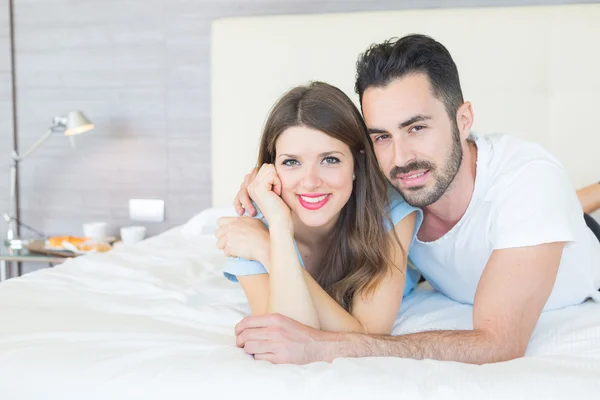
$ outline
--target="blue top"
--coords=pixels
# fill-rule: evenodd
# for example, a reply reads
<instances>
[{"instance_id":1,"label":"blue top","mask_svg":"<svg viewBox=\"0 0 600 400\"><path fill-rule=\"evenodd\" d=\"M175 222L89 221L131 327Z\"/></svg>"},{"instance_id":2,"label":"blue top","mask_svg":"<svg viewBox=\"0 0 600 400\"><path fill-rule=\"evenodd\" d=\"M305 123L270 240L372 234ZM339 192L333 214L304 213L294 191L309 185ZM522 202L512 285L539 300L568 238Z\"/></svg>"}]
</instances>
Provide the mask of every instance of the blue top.
<instances>
[{"instance_id":1,"label":"blue top","mask_svg":"<svg viewBox=\"0 0 600 400\"><path fill-rule=\"evenodd\" d=\"M399 193L396 189L388 185L388 199L390 207L390 217L394 226L413 211L417 211L417 217L411 243L411 248L415 238L423 219L423 215L420 209L409 205ZM230 257L226 263L224 269L224 274L226 278L232 281L237 282L236 276L244 276L262 274L268 273L263 265L256 261ZM421 274L409 263L407 268L406 281L404 292L404 296L411 292L417 285ZM255 218L260 219L268 228L268 223L256 206L257 214ZM303 261L298 249L296 242L294 243L300 264L304 267ZM386 220L386 227L389 231L391 227Z\"/></svg>"}]
</instances>

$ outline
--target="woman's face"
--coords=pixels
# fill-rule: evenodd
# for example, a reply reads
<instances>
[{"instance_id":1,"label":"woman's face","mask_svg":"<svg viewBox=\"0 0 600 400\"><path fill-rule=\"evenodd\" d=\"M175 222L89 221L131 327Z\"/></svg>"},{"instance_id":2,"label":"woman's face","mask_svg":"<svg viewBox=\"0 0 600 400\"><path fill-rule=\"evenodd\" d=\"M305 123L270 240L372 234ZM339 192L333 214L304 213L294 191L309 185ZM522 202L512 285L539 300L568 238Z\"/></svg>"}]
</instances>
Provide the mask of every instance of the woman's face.
<instances>
[{"instance_id":1,"label":"woman's face","mask_svg":"<svg viewBox=\"0 0 600 400\"><path fill-rule=\"evenodd\" d=\"M353 185L353 167L354 161L349 146L338 140L320 131L302 126L296 126L287 129L280 135L276 142L276 152L275 167L282 184L282 198L299 220L307 226L315 227L326 226L337 220L338 215L351 196Z\"/></svg>"}]
</instances>

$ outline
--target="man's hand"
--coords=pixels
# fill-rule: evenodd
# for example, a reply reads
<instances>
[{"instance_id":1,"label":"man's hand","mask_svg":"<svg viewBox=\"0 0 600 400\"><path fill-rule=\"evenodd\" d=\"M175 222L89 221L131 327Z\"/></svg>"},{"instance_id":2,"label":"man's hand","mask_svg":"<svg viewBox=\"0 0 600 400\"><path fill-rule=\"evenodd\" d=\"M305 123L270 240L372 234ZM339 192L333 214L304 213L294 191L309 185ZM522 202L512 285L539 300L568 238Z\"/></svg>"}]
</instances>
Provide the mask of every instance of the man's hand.
<instances>
[{"instance_id":1,"label":"man's hand","mask_svg":"<svg viewBox=\"0 0 600 400\"><path fill-rule=\"evenodd\" d=\"M324 361L331 362L334 358L332 350L342 333L325 332L309 327L289 318L279 314L246 317L235 326L235 333L237 337L236 343L238 347L243 348L245 352L252 355L258 360L266 360L276 364L305 364L318 361Z\"/></svg>"},{"instance_id":2,"label":"man's hand","mask_svg":"<svg viewBox=\"0 0 600 400\"><path fill-rule=\"evenodd\" d=\"M249 195L248 188L250 184L255 178L258 172L258 168L254 168L250 173L246 174L242 183L239 191L234 200L233 204L236 211L238 215L242 216L246 211L250 217L256 216L256 211L252 204L252 201Z\"/></svg>"}]
</instances>

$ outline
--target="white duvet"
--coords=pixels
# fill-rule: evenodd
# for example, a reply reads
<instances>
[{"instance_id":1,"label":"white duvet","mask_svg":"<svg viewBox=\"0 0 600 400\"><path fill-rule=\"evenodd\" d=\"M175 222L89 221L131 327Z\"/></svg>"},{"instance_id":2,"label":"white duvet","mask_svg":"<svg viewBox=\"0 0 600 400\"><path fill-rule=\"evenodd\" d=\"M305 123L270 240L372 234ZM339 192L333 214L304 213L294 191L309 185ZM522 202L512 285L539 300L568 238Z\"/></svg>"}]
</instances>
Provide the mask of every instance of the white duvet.
<instances>
[{"instance_id":1,"label":"white duvet","mask_svg":"<svg viewBox=\"0 0 600 400\"><path fill-rule=\"evenodd\" d=\"M220 269L225 258L214 248L215 241L210 233L200 234L212 220L204 214L185 225L131 247L122 246L106 254L91 255L73 260L52 269L41 270L0 284L0 400L24 399L210 399L214 398L257 399L364 399L368 397L402 399L506 399L510 397L529 399L600 399L600 304L593 302L543 314L533 335L525 358L508 362L481 366L428 360L422 361L393 358L339 359L332 363L317 363L304 366L277 365L256 361L235 346L233 327L248 311L241 288L223 277ZM422 287L404 300L395 328L397 334L424 330L471 327L471 309Z\"/></svg>"}]
</instances>

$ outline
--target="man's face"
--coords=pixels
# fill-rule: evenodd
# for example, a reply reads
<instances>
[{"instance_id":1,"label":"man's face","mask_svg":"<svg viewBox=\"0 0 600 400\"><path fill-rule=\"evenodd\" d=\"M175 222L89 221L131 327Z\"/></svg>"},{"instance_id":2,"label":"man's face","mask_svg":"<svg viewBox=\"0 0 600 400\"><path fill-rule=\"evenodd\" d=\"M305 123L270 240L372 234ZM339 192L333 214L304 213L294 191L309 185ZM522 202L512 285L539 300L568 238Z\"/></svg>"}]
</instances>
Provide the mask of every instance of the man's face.
<instances>
[{"instance_id":1,"label":"man's face","mask_svg":"<svg viewBox=\"0 0 600 400\"><path fill-rule=\"evenodd\" d=\"M363 93L362 106L365 119L380 167L392 185L396 188L409 204L418 207L428 206L436 202L445 193L457 174L462 160L462 151L460 135L455 118L450 119L442 102L433 96L428 76L418 73L399 78L382 88L369 88Z\"/></svg>"}]
</instances>

